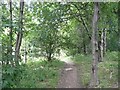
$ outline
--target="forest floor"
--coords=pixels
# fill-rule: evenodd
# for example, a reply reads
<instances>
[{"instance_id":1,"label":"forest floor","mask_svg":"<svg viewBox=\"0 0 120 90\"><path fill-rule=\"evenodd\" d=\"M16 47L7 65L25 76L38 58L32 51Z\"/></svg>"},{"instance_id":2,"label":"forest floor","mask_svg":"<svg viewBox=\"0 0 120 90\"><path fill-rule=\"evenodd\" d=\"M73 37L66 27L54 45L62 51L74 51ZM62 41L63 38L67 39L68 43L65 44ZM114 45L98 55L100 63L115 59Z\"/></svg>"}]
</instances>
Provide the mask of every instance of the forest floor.
<instances>
[{"instance_id":1,"label":"forest floor","mask_svg":"<svg viewBox=\"0 0 120 90\"><path fill-rule=\"evenodd\" d=\"M78 81L80 81L78 75L78 70L76 65L71 59L71 57L66 56L65 53L62 53L62 55L60 55L60 60L65 62L65 64L62 70L61 71L61 72L60 78L58 84L58 88L81 88L80 82Z\"/></svg>"}]
</instances>

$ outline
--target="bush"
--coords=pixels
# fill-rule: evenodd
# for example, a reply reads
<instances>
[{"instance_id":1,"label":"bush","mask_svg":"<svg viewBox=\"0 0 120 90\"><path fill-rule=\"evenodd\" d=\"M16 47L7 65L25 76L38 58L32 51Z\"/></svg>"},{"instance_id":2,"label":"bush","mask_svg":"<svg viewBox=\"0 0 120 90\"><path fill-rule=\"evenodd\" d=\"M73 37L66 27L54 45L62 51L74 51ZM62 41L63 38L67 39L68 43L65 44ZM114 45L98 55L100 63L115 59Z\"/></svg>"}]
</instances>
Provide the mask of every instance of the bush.
<instances>
[{"instance_id":1,"label":"bush","mask_svg":"<svg viewBox=\"0 0 120 90\"><path fill-rule=\"evenodd\" d=\"M56 86L58 79L59 75L58 72L59 74L59 69L62 67L63 63L63 62L56 60L52 60L51 62L47 61L41 61L43 62L39 61L33 62L29 62L26 67L25 70L21 75L22 77L17 87L20 88L43 88L50 87L52 88Z\"/></svg>"},{"instance_id":2,"label":"bush","mask_svg":"<svg viewBox=\"0 0 120 90\"><path fill-rule=\"evenodd\" d=\"M106 59L109 60L114 61L118 61L118 52L114 51L110 52L107 52L106 55Z\"/></svg>"}]
</instances>

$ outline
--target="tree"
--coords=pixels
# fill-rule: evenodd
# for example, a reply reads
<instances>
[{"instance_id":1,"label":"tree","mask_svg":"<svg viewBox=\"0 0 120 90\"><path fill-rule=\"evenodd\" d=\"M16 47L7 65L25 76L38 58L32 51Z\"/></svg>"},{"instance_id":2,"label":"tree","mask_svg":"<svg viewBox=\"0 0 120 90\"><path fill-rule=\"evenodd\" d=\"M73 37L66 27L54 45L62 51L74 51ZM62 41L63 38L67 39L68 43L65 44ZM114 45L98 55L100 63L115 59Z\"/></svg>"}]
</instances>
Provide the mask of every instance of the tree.
<instances>
[{"instance_id":1,"label":"tree","mask_svg":"<svg viewBox=\"0 0 120 90\"><path fill-rule=\"evenodd\" d=\"M92 68L91 72L92 70L91 77L90 87L96 87L97 84L98 86L98 78L97 74L98 70L98 28L97 27L99 15L99 3L98 2L94 2L94 14L92 24L92 28L93 32L92 33L92 51L93 57Z\"/></svg>"},{"instance_id":2,"label":"tree","mask_svg":"<svg viewBox=\"0 0 120 90\"><path fill-rule=\"evenodd\" d=\"M20 21L19 26L20 30L18 31L16 43L15 52L15 56L16 64L19 64L17 60L20 59L17 57L21 57L19 55L21 43L22 43L23 31L22 32L23 26L23 10L24 4L24 0L21 0L20 3Z\"/></svg>"},{"instance_id":3,"label":"tree","mask_svg":"<svg viewBox=\"0 0 120 90\"><path fill-rule=\"evenodd\" d=\"M8 39L10 39L9 48L9 55L11 63L13 66L13 62L12 49L12 38L13 40L12 33L13 33L12 30L13 29L12 22L12 0L10 0L10 30L9 34L10 38Z\"/></svg>"}]
</instances>

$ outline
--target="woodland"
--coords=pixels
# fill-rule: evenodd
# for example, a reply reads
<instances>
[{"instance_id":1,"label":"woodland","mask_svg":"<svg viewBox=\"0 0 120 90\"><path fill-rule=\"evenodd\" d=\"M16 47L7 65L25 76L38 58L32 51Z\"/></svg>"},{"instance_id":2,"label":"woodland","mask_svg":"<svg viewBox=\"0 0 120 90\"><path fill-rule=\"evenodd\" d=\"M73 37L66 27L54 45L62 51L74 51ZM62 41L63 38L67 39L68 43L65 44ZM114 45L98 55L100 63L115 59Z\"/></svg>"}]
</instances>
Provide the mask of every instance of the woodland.
<instances>
[{"instance_id":1,"label":"woodland","mask_svg":"<svg viewBox=\"0 0 120 90\"><path fill-rule=\"evenodd\" d=\"M118 88L118 55L119 51L118 50L119 43L118 20L118 2L45 2L35 1L37 2L32 1L28 3L23 0L13 1L15 0L4 0L0 4L0 38L0 87L3 88Z\"/></svg>"}]
</instances>

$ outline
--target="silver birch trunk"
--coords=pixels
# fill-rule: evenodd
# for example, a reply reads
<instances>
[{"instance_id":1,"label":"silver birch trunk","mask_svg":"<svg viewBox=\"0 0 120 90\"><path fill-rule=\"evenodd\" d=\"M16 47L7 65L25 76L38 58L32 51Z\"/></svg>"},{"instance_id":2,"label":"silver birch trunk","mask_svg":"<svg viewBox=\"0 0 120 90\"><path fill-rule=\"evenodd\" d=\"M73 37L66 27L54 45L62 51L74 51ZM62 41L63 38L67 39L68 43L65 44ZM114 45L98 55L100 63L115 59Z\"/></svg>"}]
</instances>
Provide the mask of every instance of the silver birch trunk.
<instances>
[{"instance_id":1,"label":"silver birch trunk","mask_svg":"<svg viewBox=\"0 0 120 90\"><path fill-rule=\"evenodd\" d=\"M101 47L100 45L101 53L101 61L103 61L103 53L104 41L104 34L103 36L104 32L104 29L102 29L101 40Z\"/></svg>"}]
</instances>

